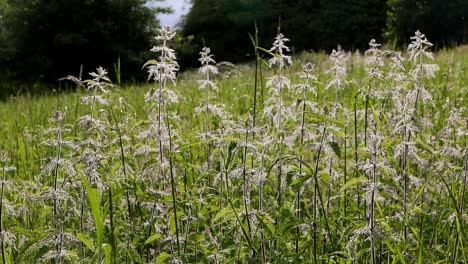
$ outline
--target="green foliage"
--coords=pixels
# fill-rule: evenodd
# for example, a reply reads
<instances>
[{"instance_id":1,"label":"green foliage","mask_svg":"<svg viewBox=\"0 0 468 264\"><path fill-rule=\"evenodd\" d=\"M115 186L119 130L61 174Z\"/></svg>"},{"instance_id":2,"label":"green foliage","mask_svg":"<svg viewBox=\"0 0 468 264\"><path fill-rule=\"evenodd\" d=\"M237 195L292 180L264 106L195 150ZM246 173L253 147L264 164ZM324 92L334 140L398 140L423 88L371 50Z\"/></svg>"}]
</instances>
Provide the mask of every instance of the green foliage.
<instances>
[{"instance_id":1,"label":"green foliage","mask_svg":"<svg viewBox=\"0 0 468 264\"><path fill-rule=\"evenodd\" d=\"M32 1L9 1L10 12L5 19L4 27L0 27L2 31L9 30L8 57L0 49L0 62L5 63L2 68L8 69L12 73L10 77L15 80L38 82L56 82L58 78L72 74L78 76L82 64L84 73L92 71L99 65L109 69L120 60L124 72L120 79L128 81L134 78L142 80L141 63L147 55L147 51L152 42L151 36L158 25L156 18L156 13L169 11L162 9L151 9L146 6L146 0L130 0L126 1L116 0L103 1L61 0L48 1L44 0ZM4 9L1 1L0 6L0 12Z\"/></svg>"},{"instance_id":2,"label":"green foliage","mask_svg":"<svg viewBox=\"0 0 468 264\"><path fill-rule=\"evenodd\" d=\"M267 46L269 40L276 36L278 24L282 31L292 39L291 46L297 51L314 49L315 50L330 50L338 44L347 49L365 49L370 38L380 39L386 22L386 4L384 0L357 0L347 1L331 0L327 1L313 0L295 0L291 1L273 0L193 0L191 10L185 18L183 24L183 35L194 37L194 44L201 48L203 40L222 60L235 61L253 59L252 49L247 37L249 33L253 35L257 23L260 35L260 46Z\"/></svg>"},{"instance_id":3,"label":"green foliage","mask_svg":"<svg viewBox=\"0 0 468 264\"><path fill-rule=\"evenodd\" d=\"M415 0L411 1L405 0L387 0L388 9L387 14L388 17L386 34L389 41L395 41L399 44L406 44L410 36L417 30L424 32L433 42L438 47L451 46L462 43L466 43L468 39L467 31L468 27L468 2L464 0L453 0L449 1L441 0Z\"/></svg>"}]
</instances>

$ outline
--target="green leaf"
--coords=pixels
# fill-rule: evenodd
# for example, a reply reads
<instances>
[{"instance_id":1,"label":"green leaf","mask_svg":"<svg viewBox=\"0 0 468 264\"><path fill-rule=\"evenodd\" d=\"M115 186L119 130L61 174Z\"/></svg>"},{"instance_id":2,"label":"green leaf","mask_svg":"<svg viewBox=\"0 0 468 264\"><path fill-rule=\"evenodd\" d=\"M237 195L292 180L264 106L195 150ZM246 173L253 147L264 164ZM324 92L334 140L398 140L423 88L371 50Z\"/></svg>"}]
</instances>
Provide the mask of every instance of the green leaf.
<instances>
[{"instance_id":1,"label":"green leaf","mask_svg":"<svg viewBox=\"0 0 468 264\"><path fill-rule=\"evenodd\" d=\"M144 244L147 245L151 244L162 237L162 235L160 234L156 234L154 235L153 235L146 240Z\"/></svg>"},{"instance_id":2,"label":"green leaf","mask_svg":"<svg viewBox=\"0 0 468 264\"><path fill-rule=\"evenodd\" d=\"M171 216L169 218L169 229L171 233L176 233L176 225L175 221L174 216L172 213Z\"/></svg>"},{"instance_id":3,"label":"green leaf","mask_svg":"<svg viewBox=\"0 0 468 264\"><path fill-rule=\"evenodd\" d=\"M266 217L264 215L257 211L257 217L261 224L266 227L267 231L270 233L274 235L275 234L275 230L274 223L271 221Z\"/></svg>"},{"instance_id":4,"label":"green leaf","mask_svg":"<svg viewBox=\"0 0 468 264\"><path fill-rule=\"evenodd\" d=\"M260 62L261 62L266 66L264 67L270 68L269 63L265 60L261 58L258 58Z\"/></svg>"},{"instance_id":5,"label":"green leaf","mask_svg":"<svg viewBox=\"0 0 468 264\"><path fill-rule=\"evenodd\" d=\"M81 233L78 233L77 235L77 239L87 246L89 250L90 249L93 253L95 250L95 248L90 238L88 238L85 234Z\"/></svg>"},{"instance_id":6,"label":"green leaf","mask_svg":"<svg viewBox=\"0 0 468 264\"><path fill-rule=\"evenodd\" d=\"M328 173L324 172L322 172L321 174L320 172L320 176L319 174L321 180L326 184L330 183L331 181L330 175Z\"/></svg>"},{"instance_id":7,"label":"green leaf","mask_svg":"<svg viewBox=\"0 0 468 264\"><path fill-rule=\"evenodd\" d=\"M355 178L348 181L339 191L340 192L342 192L359 183L362 183L367 181L368 179L364 176L360 176L362 177Z\"/></svg>"},{"instance_id":8,"label":"green leaf","mask_svg":"<svg viewBox=\"0 0 468 264\"><path fill-rule=\"evenodd\" d=\"M233 212L231 208L224 208L223 210L219 211L213 219L212 221L215 222L221 218L228 215L233 214Z\"/></svg>"},{"instance_id":9,"label":"green leaf","mask_svg":"<svg viewBox=\"0 0 468 264\"><path fill-rule=\"evenodd\" d=\"M105 256L105 263L107 264L111 264L112 262L112 248L110 244L106 244L102 247L104 248Z\"/></svg>"},{"instance_id":10,"label":"green leaf","mask_svg":"<svg viewBox=\"0 0 468 264\"><path fill-rule=\"evenodd\" d=\"M414 207L410 212L410 214L414 214L427 215L427 213L425 211L418 207Z\"/></svg>"},{"instance_id":11,"label":"green leaf","mask_svg":"<svg viewBox=\"0 0 468 264\"><path fill-rule=\"evenodd\" d=\"M32 236L27 236L31 238L30 239L26 241L17 254L15 258L15 263L23 263L22 260L26 258L31 254L37 250L34 246L35 245L42 239L48 235L49 234L42 234L36 233Z\"/></svg>"},{"instance_id":12,"label":"green leaf","mask_svg":"<svg viewBox=\"0 0 468 264\"><path fill-rule=\"evenodd\" d=\"M149 65L154 65L158 63L158 61L153 59L152 60L148 60L142 67L142 69Z\"/></svg>"},{"instance_id":13,"label":"green leaf","mask_svg":"<svg viewBox=\"0 0 468 264\"><path fill-rule=\"evenodd\" d=\"M165 252L161 254L157 257L156 262L157 264L162 263L167 263L167 261L171 256L171 255Z\"/></svg>"},{"instance_id":14,"label":"green leaf","mask_svg":"<svg viewBox=\"0 0 468 264\"><path fill-rule=\"evenodd\" d=\"M258 47L256 48L264 52L273 57L277 57L279 55L272 52L271 51L261 47Z\"/></svg>"},{"instance_id":15,"label":"green leaf","mask_svg":"<svg viewBox=\"0 0 468 264\"><path fill-rule=\"evenodd\" d=\"M374 108L371 100L369 100L369 102L370 108L374 117L374 121L375 120L377 124L381 131L383 128L383 127L380 120L379 115L375 110Z\"/></svg>"},{"instance_id":16,"label":"green leaf","mask_svg":"<svg viewBox=\"0 0 468 264\"><path fill-rule=\"evenodd\" d=\"M292 182L290 186L294 188L299 188L308 180L313 177L313 174L307 174L307 175L300 177L297 178L297 179Z\"/></svg>"},{"instance_id":17,"label":"green leaf","mask_svg":"<svg viewBox=\"0 0 468 264\"><path fill-rule=\"evenodd\" d=\"M96 232L97 236L97 244L98 250L100 249L103 243L104 237L103 219L102 218L100 208L100 200L99 191L96 189L91 187L86 178L82 177L83 184L85 185L87 192L88 200L91 208L91 212L95 223Z\"/></svg>"},{"instance_id":18,"label":"green leaf","mask_svg":"<svg viewBox=\"0 0 468 264\"><path fill-rule=\"evenodd\" d=\"M328 142L328 144L332 149L337 156L340 157L341 157L341 149L339 145L335 142Z\"/></svg>"},{"instance_id":19,"label":"green leaf","mask_svg":"<svg viewBox=\"0 0 468 264\"><path fill-rule=\"evenodd\" d=\"M189 148L195 146L202 145L208 143L214 142L220 140L218 139L209 139L207 140L203 140L187 144L181 145L176 148L176 150L181 150ZM226 142L236 142L240 140L235 138L230 137L227 137L220 139Z\"/></svg>"},{"instance_id":20,"label":"green leaf","mask_svg":"<svg viewBox=\"0 0 468 264\"><path fill-rule=\"evenodd\" d=\"M136 127L147 125L152 124L152 121L148 120L140 120L133 126Z\"/></svg>"},{"instance_id":21,"label":"green leaf","mask_svg":"<svg viewBox=\"0 0 468 264\"><path fill-rule=\"evenodd\" d=\"M306 111L307 115L326 121L328 121L336 124L342 127L344 127L344 123L333 118L326 116L318 114L315 113L310 111Z\"/></svg>"},{"instance_id":22,"label":"green leaf","mask_svg":"<svg viewBox=\"0 0 468 264\"><path fill-rule=\"evenodd\" d=\"M434 152L432 148L425 143L425 142L418 138L414 139L415 142L416 143L418 148L421 149L425 149L423 150L430 152L428 153L434 154Z\"/></svg>"}]
</instances>

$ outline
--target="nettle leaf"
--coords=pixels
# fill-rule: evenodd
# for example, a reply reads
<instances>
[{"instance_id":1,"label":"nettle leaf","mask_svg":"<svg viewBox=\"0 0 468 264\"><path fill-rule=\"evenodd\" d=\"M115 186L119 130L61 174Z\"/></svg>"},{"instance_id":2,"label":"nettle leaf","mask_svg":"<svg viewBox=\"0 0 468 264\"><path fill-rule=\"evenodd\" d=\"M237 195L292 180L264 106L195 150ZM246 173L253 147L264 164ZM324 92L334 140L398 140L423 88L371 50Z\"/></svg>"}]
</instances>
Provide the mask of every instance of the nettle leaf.
<instances>
[{"instance_id":1,"label":"nettle leaf","mask_svg":"<svg viewBox=\"0 0 468 264\"><path fill-rule=\"evenodd\" d=\"M152 124L152 121L150 120L139 120L139 121L135 123L134 127L138 127L147 125Z\"/></svg>"},{"instance_id":2,"label":"nettle leaf","mask_svg":"<svg viewBox=\"0 0 468 264\"><path fill-rule=\"evenodd\" d=\"M331 182L331 178L329 174L327 172L323 172L319 174L320 179L326 184L330 183Z\"/></svg>"},{"instance_id":3,"label":"nettle leaf","mask_svg":"<svg viewBox=\"0 0 468 264\"><path fill-rule=\"evenodd\" d=\"M339 145L337 144L339 143L333 142L328 142L328 144L332 149L337 156L340 157L341 157L341 149Z\"/></svg>"},{"instance_id":4,"label":"nettle leaf","mask_svg":"<svg viewBox=\"0 0 468 264\"><path fill-rule=\"evenodd\" d=\"M171 255L165 252L163 253L157 257L156 262L157 264L162 263L167 263L167 261L171 256Z\"/></svg>"},{"instance_id":5,"label":"nettle leaf","mask_svg":"<svg viewBox=\"0 0 468 264\"><path fill-rule=\"evenodd\" d=\"M155 65L159 63L157 60L151 59L153 60L149 60L142 66L142 70L143 69L149 65Z\"/></svg>"},{"instance_id":6,"label":"nettle leaf","mask_svg":"<svg viewBox=\"0 0 468 264\"><path fill-rule=\"evenodd\" d=\"M290 186L293 188L298 188L302 187L305 182L313 177L313 174L307 174L307 175L300 177L293 181Z\"/></svg>"},{"instance_id":7,"label":"nettle leaf","mask_svg":"<svg viewBox=\"0 0 468 264\"><path fill-rule=\"evenodd\" d=\"M145 242L144 244L147 245L149 245L160 239L162 236L162 234L158 234L160 233L153 235L148 238Z\"/></svg>"},{"instance_id":8,"label":"nettle leaf","mask_svg":"<svg viewBox=\"0 0 468 264\"><path fill-rule=\"evenodd\" d=\"M226 218L225 220L220 222L221 223L227 220L232 218L232 216L233 212L231 208L224 208L223 210L219 211L213 219L213 223L214 223L218 220L226 216L231 216Z\"/></svg>"},{"instance_id":9,"label":"nettle leaf","mask_svg":"<svg viewBox=\"0 0 468 264\"><path fill-rule=\"evenodd\" d=\"M369 180L364 176L360 176L362 177L355 178L348 181L339 191L340 193L343 192L348 189L359 183L363 183Z\"/></svg>"},{"instance_id":10,"label":"nettle leaf","mask_svg":"<svg viewBox=\"0 0 468 264\"><path fill-rule=\"evenodd\" d=\"M275 233L275 227L273 222L264 215L261 212L257 211L257 215L256 213L258 219L263 226L267 228L266 229L269 233L274 235Z\"/></svg>"},{"instance_id":11,"label":"nettle leaf","mask_svg":"<svg viewBox=\"0 0 468 264\"><path fill-rule=\"evenodd\" d=\"M341 127L344 127L344 123L336 119L323 115L321 115L311 111L306 111L304 112L308 114L307 115L315 118L319 120L331 122Z\"/></svg>"}]
</instances>

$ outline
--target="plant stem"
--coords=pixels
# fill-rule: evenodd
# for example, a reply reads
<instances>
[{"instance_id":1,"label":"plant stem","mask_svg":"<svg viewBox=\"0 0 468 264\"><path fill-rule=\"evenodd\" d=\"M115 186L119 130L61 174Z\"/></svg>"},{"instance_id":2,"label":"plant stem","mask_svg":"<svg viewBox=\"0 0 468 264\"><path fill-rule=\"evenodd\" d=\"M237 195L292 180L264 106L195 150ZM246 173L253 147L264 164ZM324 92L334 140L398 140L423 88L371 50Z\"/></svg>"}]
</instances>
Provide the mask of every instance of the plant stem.
<instances>
[{"instance_id":1,"label":"plant stem","mask_svg":"<svg viewBox=\"0 0 468 264\"><path fill-rule=\"evenodd\" d=\"M317 226L317 195L320 190L318 184L318 176L317 178L321 153L322 151L322 145L325 137L326 127L324 126L320 142L320 148L319 146L317 157L316 164L314 172L314 183L313 204L313 249L314 263L318 263L317 248L317 235L318 231ZM321 199L321 195L319 195L320 201ZM322 203L322 208L323 206L323 201Z\"/></svg>"},{"instance_id":2,"label":"plant stem","mask_svg":"<svg viewBox=\"0 0 468 264\"><path fill-rule=\"evenodd\" d=\"M113 203L112 198L113 200L112 189L112 184L109 184L108 196L109 202L109 207L110 227L110 232L111 232L110 236L111 252L112 250L111 258L111 262L114 263L116 262L116 253L117 247L116 249L115 233L114 216L113 207Z\"/></svg>"},{"instance_id":3,"label":"plant stem","mask_svg":"<svg viewBox=\"0 0 468 264\"><path fill-rule=\"evenodd\" d=\"M245 142L243 157L243 173L242 171L243 177L243 199L245 212L248 228L249 234L250 239L251 237L252 231L249 214L247 202L248 195L247 190L246 173L247 153L247 149L249 130L249 119L247 122L247 126L245 132Z\"/></svg>"},{"instance_id":4,"label":"plant stem","mask_svg":"<svg viewBox=\"0 0 468 264\"><path fill-rule=\"evenodd\" d=\"M169 139L169 164L170 174L171 188L173 207L174 215L174 219L176 231L176 237L177 249L179 255L180 253L179 230L178 223L177 206L175 182L173 169L173 153L172 138L171 129L168 117L167 108L166 109L166 120Z\"/></svg>"},{"instance_id":5,"label":"plant stem","mask_svg":"<svg viewBox=\"0 0 468 264\"><path fill-rule=\"evenodd\" d=\"M0 235L4 236L3 235L3 208L4 190L6 174L5 164L2 164L2 182L1 186L0 203ZM1 245L2 263L6 263L5 248L3 239L1 239Z\"/></svg>"},{"instance_id":6,"label":"plant stem","mask_svg":"<svg viewBox=\"0 0 468 264\"><path fill-rule=\"evenodd\" d=\"M464 170L463 168L464 173L462 189L462 191L459 204L458 212L458 216L456 221L460 221L462 226L463 224L463 220L462 216L464 207L464 202L466 190L466 188L468 181L468 148L465 149L464 166ZM456 238L455 242L455 246L452 254L453 258L452 260L452 264L455 264L456 262L460 237L460 232L457 230Z\"/></svg>"},{"instance_id":7,"label":"plant stem","mask_svg":"<svg viewBox=\"0 0 468 264\"><path fill-rule=\"evenodd\" d=\"M307 98L307 89L304 89L303 96L302 106L301 123L300 147L301 153L300 157L299 170L299 177L302 177L302 169L303 171L302 165L303 157L302 152L303 154L304 141L305 119L305 114ZM296 194L296 218L299 220L301 216L300 208L300 201L301 199L300 194L300 190L298 190ZM295 252L299 254L299 241L300 231L299 226L296 226ZM309 85L309 81L307 78L306 83L306 87L310 86Z\"/></svg>"},{"instance_id":8,"label":"plant stem","mask_svg":"<svg viewBox=\"0 0 468 264\"><path fill-rule=\"evenodd\" d=\"M373 161L372 182L372 187L371 198L369 215L370 229L371 254L371 256L372 264L376 263L375 243L374 236L375 220L374 209L375 205L374 202L375 196L376 180L376 175L377 153L375 149L372 155Z\"/></svg>"}]
</instances>

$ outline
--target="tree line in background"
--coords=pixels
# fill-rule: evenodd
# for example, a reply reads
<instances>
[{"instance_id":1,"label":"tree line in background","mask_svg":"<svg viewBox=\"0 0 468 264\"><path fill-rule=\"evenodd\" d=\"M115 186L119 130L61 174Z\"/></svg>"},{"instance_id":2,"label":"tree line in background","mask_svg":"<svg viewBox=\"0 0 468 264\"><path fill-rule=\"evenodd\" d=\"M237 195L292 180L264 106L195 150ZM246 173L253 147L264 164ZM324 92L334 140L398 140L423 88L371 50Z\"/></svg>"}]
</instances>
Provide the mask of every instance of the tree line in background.
<instances>
[{"instance_id":1,"label":"tree line in background","mask_svg":"<svg viewBox=\"0 0 468 264\"><path fill-rule=\"evenodd\" d=\"M100 65L107 68L111 72L117 72L121 64L123 69L119 78L129 81L134 78L140 81L145 78L145 73L141 71L142 62L147 60L150 55L149 48L153 43L153 37L158 26L157 14L170 11L162 8L149 8L146 4L147 0L0 0L0 89L0 93L14 92L24 86L31 90L31 84L43 83L48 84L57 83L58 78L71 74L77 77L83 70L83 77L87 79L87 73L93 71ZM57 88L57 85L49 85L49 87Z\"/></svg>"},{"instance_id":2,"label":"tree line in background","mask_svg":"<svg viewBox=\"0 0 468 264\"><path fill-rule=\"evenodd\" d=\"M192 0L192 8L179 25L180 32L175 43L182 68L198 66L198 53L203 45L210 46L218 59L236 62L253 59L254 50L249 34L255 35L255 24L259 30L260 46L267 47L271 42L280 26L281 30L291 41L293 51L312 50L330 50L339 45L347 50L365 49L370 38L404 47L408 38L418 29L422 31L436 44L436 48L466 43L468 1L463 0L269 0ZM108 68L110 72L124 81L141 81L145 79L140 65L150 57L149 50L153 44L154 31L159 25L156 15L169 10L158 8L150 8L146 0L0 0L0 86L9 83L10 89L1 86L0 93L14 92L22 83L55 82L59 78L69 74L78 75L82 64L85 73L92 71L98 65Z\"/></svg>"}]
</instances>

